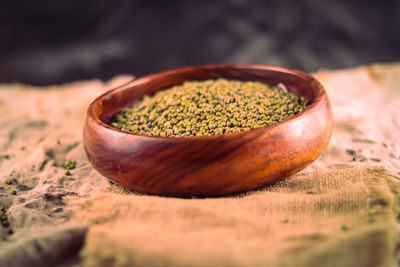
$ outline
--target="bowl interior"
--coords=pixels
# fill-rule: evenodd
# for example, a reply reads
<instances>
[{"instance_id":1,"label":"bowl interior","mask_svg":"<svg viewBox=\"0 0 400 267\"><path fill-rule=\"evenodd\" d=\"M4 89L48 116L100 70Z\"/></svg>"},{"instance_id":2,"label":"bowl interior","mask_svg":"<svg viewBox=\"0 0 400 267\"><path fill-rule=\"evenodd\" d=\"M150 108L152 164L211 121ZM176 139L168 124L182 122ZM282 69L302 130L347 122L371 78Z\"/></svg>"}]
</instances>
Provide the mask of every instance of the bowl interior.
<instances>
[{"instance_id":1,"label":"bowl interior","mask_svg":"<svg viewBox=\"0 0 400 267\"><path fill-rule=\"evenodd\" d=\"M113 90L98 98L99 105L94 106L94 115L100 119L104 124L109 124L116 113L138 101L145 95L151 95L158 91L180 84L186 81L203 80L223 78L234 80L249 81L259 81L271 86L275 86L280 83L284 84L289 91L306 98L312 104L318 95L318 89L320 87L315 85L316 81L309 75L300 71L278 67L259 65L243 65L236 64L232 65L210 65L173 70L142 77L125 86Z\"/></svg>"}]
</instances>

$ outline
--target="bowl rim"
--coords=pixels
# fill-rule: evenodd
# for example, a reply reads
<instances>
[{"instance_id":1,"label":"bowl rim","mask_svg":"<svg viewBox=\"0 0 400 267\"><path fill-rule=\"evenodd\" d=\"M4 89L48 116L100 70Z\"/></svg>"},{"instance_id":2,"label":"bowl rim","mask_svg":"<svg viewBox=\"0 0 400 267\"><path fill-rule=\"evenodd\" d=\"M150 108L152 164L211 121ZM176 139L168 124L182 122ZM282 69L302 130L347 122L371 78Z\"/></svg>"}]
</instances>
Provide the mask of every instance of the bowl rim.
<instances>
[{"instance_id":1,"label":"bowl rim","mask_svg":"<svg viewBox=\"0 0 400 267\"><path fill-rule=\"evenodd\" d=\"M111 89L94 99L90 104L87 110L87 119L89 118L99 126L110 132L115 132L121 134L130 136L150 139L173 140L179 141L186 140L211 140L223 137L231 137L244 135L253 132L252 133L269 131L277 127L288 124L312 112L320 102L325 99L329 102L327 94L323 86L313 75L293 68L279 66L259 64L229 63L222 63L218 64L211 64L190 66L163 71L147 75L141 76L136 79L131 80L121 85ZM322 92L322 94L317 94L312 102L305 109L294 115L280 122L256 128L243 131L225 134L221 134L200 136L167 136L169 137L159 136L143 135L121 130L110 125L102 121L94 112L94 107L100 103L104 99L110 99L116 93L126 90L132 90L134 87L147 82L153 79L171 75L195 69L248 69L272 71L293 75L299 78L306 79L315 86L317 86ZM314 87L310 87L315 91Z\"/></svg>"}]
</instances>

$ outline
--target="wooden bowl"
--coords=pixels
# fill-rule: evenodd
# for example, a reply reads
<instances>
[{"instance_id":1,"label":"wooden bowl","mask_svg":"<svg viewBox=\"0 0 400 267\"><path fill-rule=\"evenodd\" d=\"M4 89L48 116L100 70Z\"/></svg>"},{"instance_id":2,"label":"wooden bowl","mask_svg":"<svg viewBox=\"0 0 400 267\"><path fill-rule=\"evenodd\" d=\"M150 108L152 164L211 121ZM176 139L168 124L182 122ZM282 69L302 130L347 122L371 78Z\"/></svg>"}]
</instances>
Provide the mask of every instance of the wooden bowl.
<instances>
[{"instance_id":1,"label":"wooden bowl","mask_svg":"<svg viewBox=\"0 0 400 267\"><path fill-rule=\"evenodd\" d=\"M129 188L147 193L170 196L216 196L249 190L273 183L303 169L317 159L329 143L332 129L332 114L328 97L322 85L309 74L296 70L286 68L262 65L221 64L185 68L163 72L142 77L102 95L92 102L88 109L84 130L84 146L89 159L96 170L106 177ZM119 130L108 125L115 114L125 107L131 105L145 95L150 95L158 91L189 80L202 80L221 78L249 81L260 81L272 86L282 83L291 91L308 99L311 103L305 110L286 120L276 124L242 132L220 135L189 137L156 137L133 134Z\"/></svg>"}]
</instances>

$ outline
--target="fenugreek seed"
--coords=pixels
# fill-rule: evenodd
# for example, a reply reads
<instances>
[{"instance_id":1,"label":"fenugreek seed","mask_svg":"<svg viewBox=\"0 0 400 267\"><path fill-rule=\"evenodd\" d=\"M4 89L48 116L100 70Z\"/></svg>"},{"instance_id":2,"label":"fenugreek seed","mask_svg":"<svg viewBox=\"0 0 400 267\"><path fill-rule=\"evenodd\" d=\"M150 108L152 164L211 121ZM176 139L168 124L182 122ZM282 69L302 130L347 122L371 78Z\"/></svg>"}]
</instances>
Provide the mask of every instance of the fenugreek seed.
<instances>
[{"instance_id":1,"label":"fenugreek seed","mask_svg":"<svg viewBox=\"0 0 400 267\"><path fill-rule=\"evenodd\" d=\"M71 170L75 168L76 166L76 161L74 160L67 160L69 161L65 161L62 165L63 168L67 170Z\"/></svg>"},{"instance_id":2,"label":"fenugreek seed","mask_svg":"<svg viewBox=\"0 0 400 267\"><path fill-rule=\"evenodd\" d=\"M309 189L305 192L308 194L315 194L316 193L314 189Z\"/></svg>"},{"instance_id":3,"label":"fenugreek seed","mask_svg":"<svg viewBox=\"0 0 400 267\"><path fill-rule=\"evenodd\" d=\"M374 216L376 213L375 209L369 209L368 212L369 217L370 216Z\"/></svg>"}]
</instances>

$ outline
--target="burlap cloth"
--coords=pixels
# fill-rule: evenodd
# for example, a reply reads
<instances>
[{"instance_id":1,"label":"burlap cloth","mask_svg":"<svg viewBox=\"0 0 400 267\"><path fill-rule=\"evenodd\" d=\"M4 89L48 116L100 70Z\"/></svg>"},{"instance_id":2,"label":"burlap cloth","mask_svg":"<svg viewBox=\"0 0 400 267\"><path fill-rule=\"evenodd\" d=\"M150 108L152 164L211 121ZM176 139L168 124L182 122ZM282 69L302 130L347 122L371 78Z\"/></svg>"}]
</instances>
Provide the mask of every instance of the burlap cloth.
<instances>
[{"instance_id":1,"label":"burlap cloth","mask_svg":"<svg viewBox=\"0 0 400 267\"><path fill-rule=\"evenodd\" d=\"M400 103L400 64L364 66L351 70L318 72L315 76L324 84L332 103L335 122L333 137L328 148L318 160L300 173L272 186L238 195L219 198L195 199L170 198L144 195L111 185L88 164L81 144L82 124L88 104L100 93L126 81L128 77L119 77L106 84L95 81L48 88L34 88L24 85L0 85L0 172L2 184L0 188L0 205L6 207L10 223L9 228L0 227L0 266L16 266L62 264L58 266L305 266L394 266L396 262L398 236L397 221L400 188L397 177L400 171L400 119L398 114ZM65 159L77 159L77 167L69 177L60 166ZM3 184L6 179L12 179L12 185ZM81 246L78 258L73 256ZM16 196L10 193L16 189Z\"/></svg>"}]
</instances>

